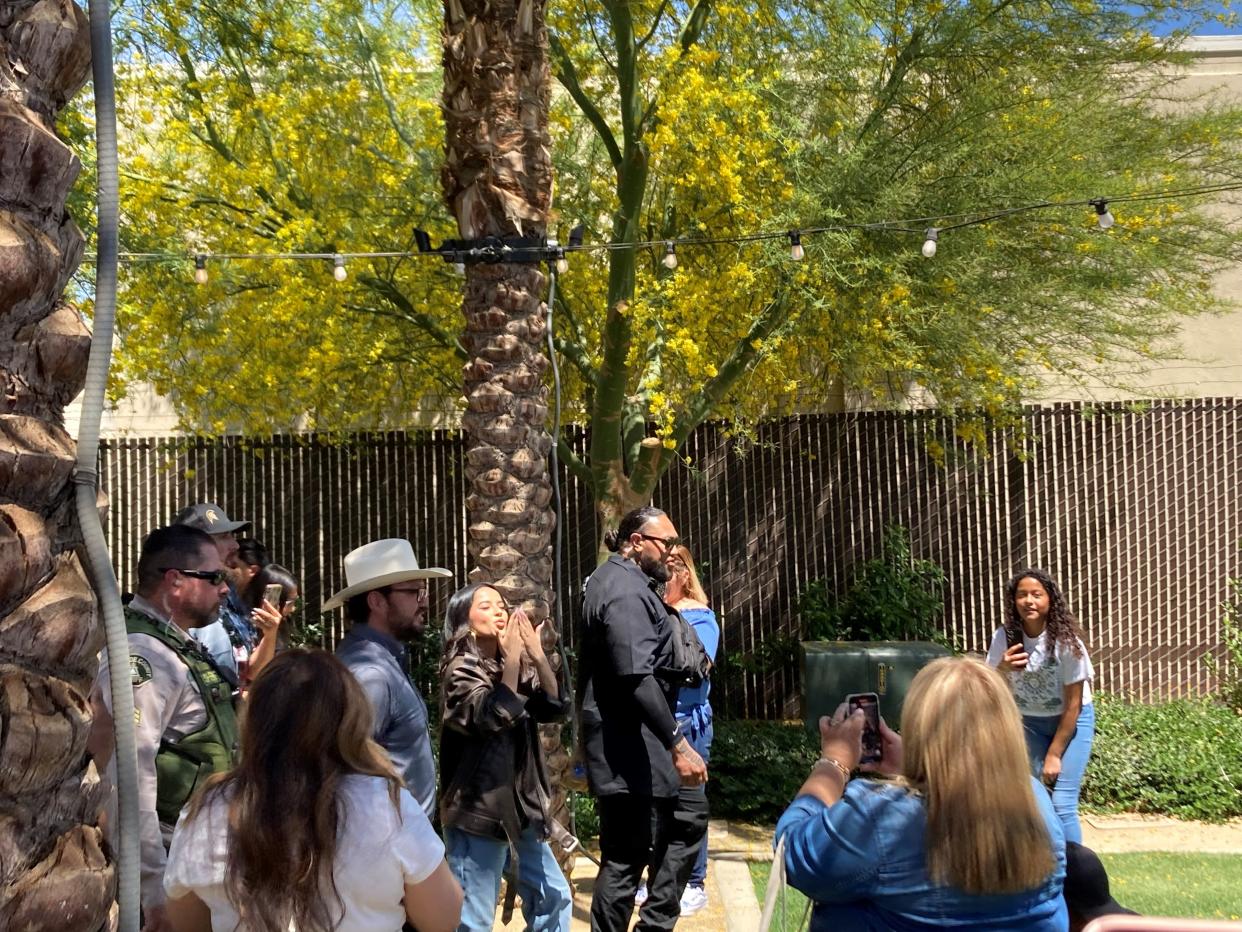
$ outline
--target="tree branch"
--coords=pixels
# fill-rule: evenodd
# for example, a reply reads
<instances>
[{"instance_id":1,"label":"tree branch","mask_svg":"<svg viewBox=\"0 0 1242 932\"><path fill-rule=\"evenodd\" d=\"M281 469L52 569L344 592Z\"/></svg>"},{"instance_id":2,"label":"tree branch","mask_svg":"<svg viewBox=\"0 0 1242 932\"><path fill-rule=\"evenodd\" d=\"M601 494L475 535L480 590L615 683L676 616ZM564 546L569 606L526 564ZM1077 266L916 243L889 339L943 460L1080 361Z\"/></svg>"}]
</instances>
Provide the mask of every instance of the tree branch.
<instances>
[{"instance_id":1,"label":"tree branch","mask_svg":"<svg viewBox=\"0 0 1242 932\"><path fill-rule=\"evenodd\" d=\"M592 479L591 473L585 463L569 445L565 440L559 428L556 435L556 444L558 461L566 466L571 475L590 486Z\"/></svg>"},{"instance_id":2,"label":"tree branch","mask_svg":"<svg viewBox=\"0 0 1242 932\"><path fill-rule=\"evenodd\" d=\"M399 309L403 317L420 328L431 337L443 348L453 351L464 360L468 359L469 355L459 341L445 330L427 314L417 310L404 294L389 280L375 276L365 274L358 277L359 283L380 295Z\"/></svg>"},{"instance_id":3,"label":"tree branch","mask_svg":"<svg viewBox=\"0 0 1242 932\"><path fill-rule=\"evenodd\" d=\"M614 133L601 112L581 87L575 66L557 36L549 30L549 47L557 63L556 76L594 128L605 147L614 169L622 165L622 154L616 140Z\"/></svg>"},{"instance_id":4,"label":"tree branch","mask_svg":"<svg viewBox=\"0 0 1242 932\"><path fill-rule=\"evenodd\" d=\"M789 304L788 291L782 290L764 309L762 313L752 324L748 332L736 345L728 358L719 368L717 375L706 382L675 422L672 438L678 448L685 442L691 432L710 416L730 389L762 358L762 353L756 347L773 334L784 321ZM629 479L634 494L645 497L650 495L663 472L672 460L671 451L659 444L643 444Z\"/></svg>"}]
</instances>

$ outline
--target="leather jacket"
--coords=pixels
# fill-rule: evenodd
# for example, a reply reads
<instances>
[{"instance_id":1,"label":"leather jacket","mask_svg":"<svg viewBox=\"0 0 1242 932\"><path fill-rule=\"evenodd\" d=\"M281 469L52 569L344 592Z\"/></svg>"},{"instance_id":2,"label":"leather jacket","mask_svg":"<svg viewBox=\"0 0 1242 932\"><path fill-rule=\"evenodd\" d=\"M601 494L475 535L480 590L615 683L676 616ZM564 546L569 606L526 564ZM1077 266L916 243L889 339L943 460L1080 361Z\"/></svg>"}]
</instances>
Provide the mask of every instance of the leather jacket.
<instances>
[{"instance_id":1,"label":"leather jacket","mask_svg":"<svg viewBox=\"0 0 1242 932\"><path fill-rule=\"evenodd\" d=\"M516 693L501 682L501 663L479 656L468 637L442 669L440 757L441 777L440 815L442 826L515 844L519 833L529 824L542 839L551 834L549 807L551 793L538 733L537 724L561 720L568 710L568 702L559 696L549 697L538 685L537 672L523 664Z\"/></svg>"}]
</instances>

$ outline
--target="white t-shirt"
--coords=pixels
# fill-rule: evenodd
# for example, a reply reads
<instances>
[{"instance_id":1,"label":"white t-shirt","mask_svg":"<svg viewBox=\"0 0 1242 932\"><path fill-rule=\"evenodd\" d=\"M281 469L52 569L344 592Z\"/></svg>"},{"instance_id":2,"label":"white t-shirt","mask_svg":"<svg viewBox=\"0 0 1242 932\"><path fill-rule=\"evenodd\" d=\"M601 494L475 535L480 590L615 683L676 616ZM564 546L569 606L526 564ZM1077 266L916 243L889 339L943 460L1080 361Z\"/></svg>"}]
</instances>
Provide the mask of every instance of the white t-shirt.
<instances>
[{"instance_id":1,"label":"white t-shirt","mask_svg":"<svg viewBox=\"0 0 1242 932\"><path fill-rule=\"evenodd\" d=\"M403 904L404 886L424 881L444 859L445 849L421 807L404 788L400 793L400 819L390 800L387 782L379 777L351 774L341 780L341 830L338 837L333 878L345 910L336 932L399 932L406 918ZM236 910L228 898L224 886L227 861L227 801L216 796L192 823L182 814L172 839L163 885L170 899L193 892L210 908L214 932L245 932Z\"/></svg>"},{"instance_id":2,"label":"white t-shirt","mask_svg":"<svg viewBox=\"0 0 1242 932\"><path fill-rule=\"evenodd\" d=\"M1067 645L1056 643L1054 652L1049 653L1049 633L1046 629L1036 639L1023 634L1024 648L1028 656L1028 665L1022 671L1011 671L1007 675L1021 714L1036 717L1048 717L1060 715L1064 709L1064 686L1083 681L1083 705L1092 704L1091 681L1093 677L1093 668L1082 641L1078 640L1081 656L1076 655ZM991 666L998 667L1007 648L1005 628L996 630L986 660Z\"/></svg>"}]
</instances>

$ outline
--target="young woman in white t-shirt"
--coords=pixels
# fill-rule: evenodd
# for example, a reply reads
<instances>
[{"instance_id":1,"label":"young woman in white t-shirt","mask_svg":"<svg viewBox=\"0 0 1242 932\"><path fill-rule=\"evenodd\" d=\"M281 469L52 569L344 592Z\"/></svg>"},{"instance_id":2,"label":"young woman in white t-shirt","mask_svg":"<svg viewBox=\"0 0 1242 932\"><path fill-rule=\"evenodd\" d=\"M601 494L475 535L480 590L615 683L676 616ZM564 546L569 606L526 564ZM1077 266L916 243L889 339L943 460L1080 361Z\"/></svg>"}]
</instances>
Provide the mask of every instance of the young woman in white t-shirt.
<instances>
[{"instance_id":1,"label":"young woman in white t-shirt","mask_svg":"<svg viewBox=\"0 0 1242 932\"><path fill-rule=\"evenodd\" d=\"M166 914L175 932L249 932L254 929L287 932L399 932L407 920L422 932L449 932L457 927L463 895L445 860L444 848L423 811L404 787L383 750L371 739L372 715L368 700L343 664L326 651L297 649L278 655L261 671L250 690L241 734L242 760L232 771L213 777L186 805L173 835L164 881L168 900Z\"/></svg>"},{"instance_id":2,"label":"young woman in white t-shirt","mask_svg":"<svg viewBox=\"0 0 1242 932\"><path fill-rule=\"evenodd\" d=\"M1078 817L1078 806L1081 784L1090 755L1095 726L1091 687L1093 672L1080 629L1054 580L1041 569L1024 569L1007 582L1006 624L995 632L986 661L1006 674L1023 718L1025 736L1034 774L1048 787L1067 841L1081 843L1082 835Z\"/></svg>"}]
</instances>

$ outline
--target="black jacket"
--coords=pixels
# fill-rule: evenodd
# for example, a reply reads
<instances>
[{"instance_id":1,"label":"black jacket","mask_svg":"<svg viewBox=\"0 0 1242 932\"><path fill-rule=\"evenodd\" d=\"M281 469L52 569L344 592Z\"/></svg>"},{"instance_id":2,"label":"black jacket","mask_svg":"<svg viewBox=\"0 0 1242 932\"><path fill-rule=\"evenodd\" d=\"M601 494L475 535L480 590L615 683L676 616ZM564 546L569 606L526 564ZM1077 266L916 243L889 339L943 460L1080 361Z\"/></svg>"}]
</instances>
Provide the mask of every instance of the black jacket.
<instances>
[{"instance_id":1,"label":"black jacket","mask_svg":"<svg viewBox=\"0 0 1242 932\"><path fill-rule=\"evenodd\" d=\"M458 654L448 661L442 676L442 727L440 739L441 796L440 815L443 826L516 844L519 831L531 824L541 838L550 834L549 802L551 794L536 725L563 719L569 703L560 697L551 697L538 687L537 673L523 664L517 694L501 682L501 664L478 656L466 638Z\"/></svg>"}]
</instances>

